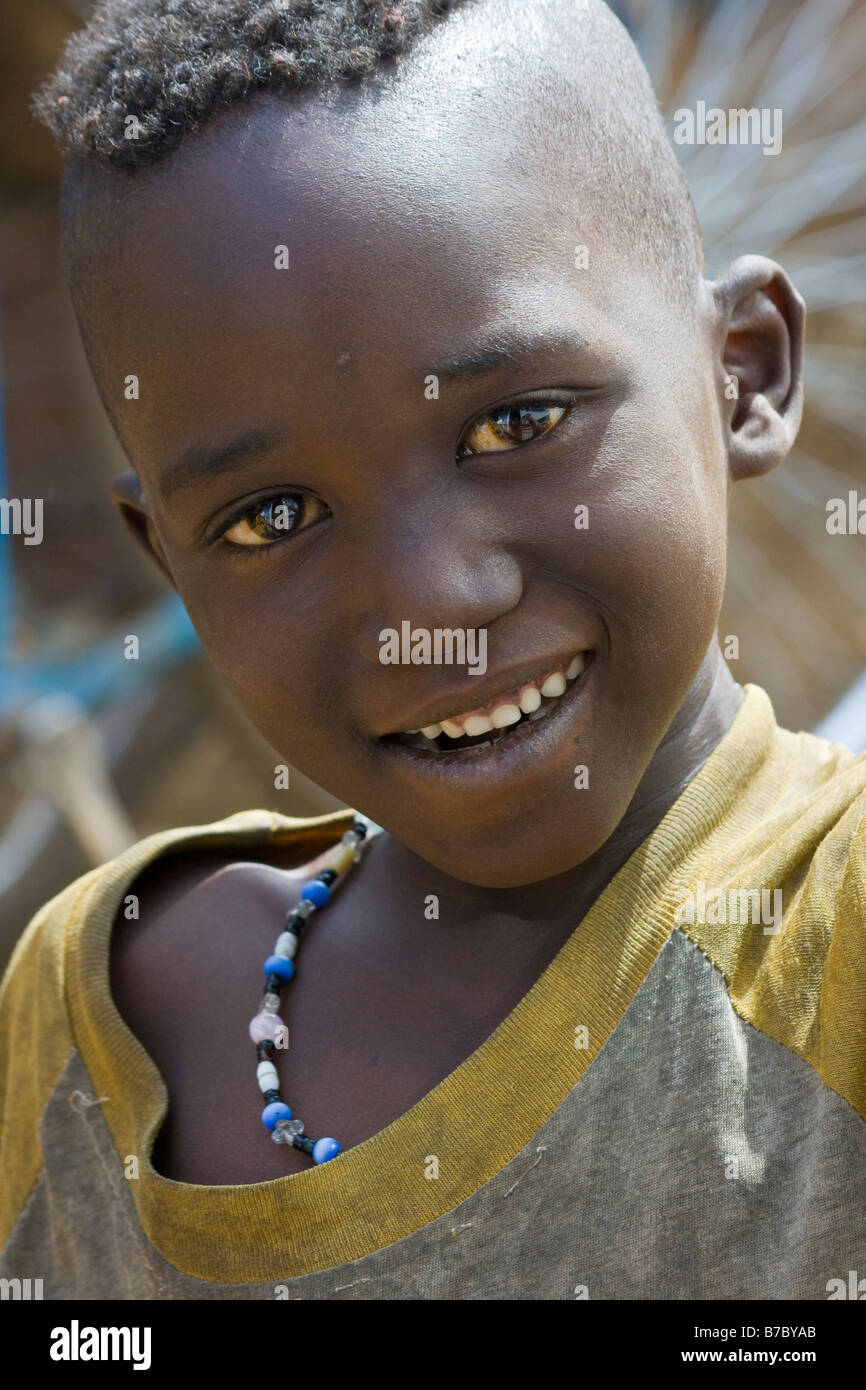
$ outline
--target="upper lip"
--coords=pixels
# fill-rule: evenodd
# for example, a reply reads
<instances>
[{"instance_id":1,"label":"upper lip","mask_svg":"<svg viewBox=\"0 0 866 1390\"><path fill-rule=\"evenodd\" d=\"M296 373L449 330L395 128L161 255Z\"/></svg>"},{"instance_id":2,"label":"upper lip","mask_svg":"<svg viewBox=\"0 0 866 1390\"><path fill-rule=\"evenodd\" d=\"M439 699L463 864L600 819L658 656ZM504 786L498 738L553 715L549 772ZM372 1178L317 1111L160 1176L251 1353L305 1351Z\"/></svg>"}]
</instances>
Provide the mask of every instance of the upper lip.
<instances>
[{"instance_id":1,"label":"upper lip","mask_svg":"<svg viewBox=\"0 0 866 1390\"><path fill-rule=\"evenodd\" d=\"M461 714L466 714L482 708L498 697L516 692L521 686L535 681L555 670L567 666L576 654L590 649L576 644L564 653L492 675L484 684L473 678L458 689L443 696L432 704L405 716L405 722L392 725L374 736L380 738L395 734L424 728Z\"/></svg>"}]
</instances>

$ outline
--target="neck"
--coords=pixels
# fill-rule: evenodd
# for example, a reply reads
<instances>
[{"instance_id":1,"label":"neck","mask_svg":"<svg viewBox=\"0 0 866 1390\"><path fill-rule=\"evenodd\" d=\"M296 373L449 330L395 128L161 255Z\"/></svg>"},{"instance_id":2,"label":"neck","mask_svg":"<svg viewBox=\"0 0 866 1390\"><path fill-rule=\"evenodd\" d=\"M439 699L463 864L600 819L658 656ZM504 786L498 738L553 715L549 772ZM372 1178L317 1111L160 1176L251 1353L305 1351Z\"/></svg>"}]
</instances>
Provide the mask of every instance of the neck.
<instances>
[{"instance_id":1,"label":"neck","mask_svg":"<svg viewBox=\"0 0 866 1390\"><path fill-rule=\"evenodd\" d=\"M727 731L741 703L743 692L731 675L714 640L687 695L644 774L626 812L613 834L591 857L565 873L537 883L502 889L480 887L459 881L439 871L387 834L381 836L376 855L392 883L403 883L411 891L443 895L469 919L502 913L550 927L555 934L558 925L572 926L667 813Z\"/></svg>"}]
</instances>

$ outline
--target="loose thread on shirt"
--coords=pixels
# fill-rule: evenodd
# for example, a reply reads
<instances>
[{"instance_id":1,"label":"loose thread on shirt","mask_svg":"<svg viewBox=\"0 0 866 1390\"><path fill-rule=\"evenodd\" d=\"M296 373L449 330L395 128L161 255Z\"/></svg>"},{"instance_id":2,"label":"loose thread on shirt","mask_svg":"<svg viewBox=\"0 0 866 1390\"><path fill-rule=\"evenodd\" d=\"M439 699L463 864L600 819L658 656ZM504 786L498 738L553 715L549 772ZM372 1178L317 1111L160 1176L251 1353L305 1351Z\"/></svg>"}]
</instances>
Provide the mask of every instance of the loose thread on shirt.
<instances>
[{"instance_id":1,"label":"loose thread on shirt","mask_svg":"<svg viewBox=\"0 0 866 1390\"><path fill-rule=\"evenodd\" d=\"M540 1162L543 1155L546 1150L546 1146L540 1146L537 1150L537 1156L534 1162L530 1166L503 1195L503 1199L511 1195L518 1185Z\"/></svg>"}]
</instances>

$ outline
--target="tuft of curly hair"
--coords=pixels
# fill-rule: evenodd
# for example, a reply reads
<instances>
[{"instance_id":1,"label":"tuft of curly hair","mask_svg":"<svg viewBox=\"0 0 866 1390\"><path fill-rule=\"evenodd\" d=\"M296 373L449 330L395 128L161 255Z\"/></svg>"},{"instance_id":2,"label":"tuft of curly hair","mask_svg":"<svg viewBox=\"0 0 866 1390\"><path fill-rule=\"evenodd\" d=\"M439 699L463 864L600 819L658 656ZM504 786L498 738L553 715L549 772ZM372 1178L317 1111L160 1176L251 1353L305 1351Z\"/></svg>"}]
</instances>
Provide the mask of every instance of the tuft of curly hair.
<instances>
[{"instance_id":1,"label":"tuft of curly hair","mask_svg":"<svg viewBox=\"0 0 866 1390\"><path fill-rule=\"evenodd\" d=\"M127 170L161 159L216 112L258 90L288 91L306 88L321 89L365 80L386 60L407 52L419 35L468 0L240 0L100 0L85 27L68 38L60 67L34 94L32 108L69 154Z\"/></svg>"}]
</instances>

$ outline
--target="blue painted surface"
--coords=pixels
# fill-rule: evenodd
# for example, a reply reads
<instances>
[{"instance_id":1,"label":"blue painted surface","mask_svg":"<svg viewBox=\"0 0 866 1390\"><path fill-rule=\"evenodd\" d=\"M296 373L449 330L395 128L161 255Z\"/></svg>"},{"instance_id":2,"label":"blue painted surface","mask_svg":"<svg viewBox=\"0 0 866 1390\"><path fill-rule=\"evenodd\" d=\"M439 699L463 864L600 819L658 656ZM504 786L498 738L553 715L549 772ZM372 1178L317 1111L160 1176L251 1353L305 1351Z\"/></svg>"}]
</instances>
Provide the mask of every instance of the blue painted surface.
<instances>
[{"instance_id":1,"label":"blue painted surface","mask_svg":"<svg viewBox=\"0 0 866 1390\"><path fill-rule=\"evenodd\" d=\"M198 638L180 599L171 593L74 658L61 660L37 656L20 663L5 661L0 677L0 717L7 716L40 696L60 692L73 695L91 708L131 695L161 672L191 657L199 648ZM124 655L124 637L135 634L139 642L139 659L127 660Z\"/></svg>"},{"instance_id":2,"label":"blue painted surface","mask_svg":"<svg viewBox=\"0 0 866 1390\"><path fill-rule=\"evenodd\" d=\"M193 656L199 649L198 637L178 596L172 593L156 601L152 606L75 657L56 658L39 654L14 662L12 654L15 597L11 537L0 533L0 718L8 717L41 696L60 692L73 695L91 708L129 695L163 671ZM0 359L0 497L7 497L8 476L2 364ZM127 660L124 655L124 637L132 633L139 638L139 660Z\"/></svg>"}]
</instances>

